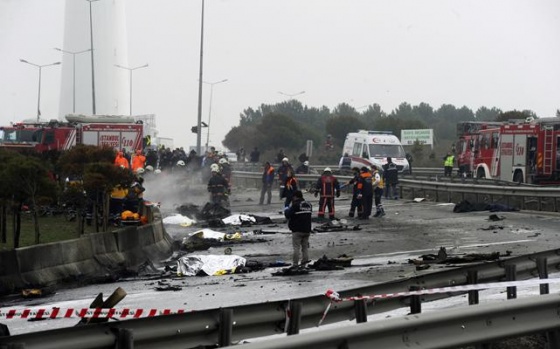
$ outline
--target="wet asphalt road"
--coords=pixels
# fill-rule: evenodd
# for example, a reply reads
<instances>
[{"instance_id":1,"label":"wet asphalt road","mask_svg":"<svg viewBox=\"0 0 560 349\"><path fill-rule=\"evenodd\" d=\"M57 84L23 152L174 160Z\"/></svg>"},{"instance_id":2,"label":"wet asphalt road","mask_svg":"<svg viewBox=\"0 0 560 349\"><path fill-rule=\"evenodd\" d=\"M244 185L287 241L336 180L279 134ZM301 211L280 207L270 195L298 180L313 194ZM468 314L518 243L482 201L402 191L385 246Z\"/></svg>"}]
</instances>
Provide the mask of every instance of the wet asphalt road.
<instances>
[{"instance_id":1,"label":"wet asphalt road","mask_svg":"<svg viewBox=\"0 0 560 349\"><path fill-rule=\"evenodd\" d=\"M307 275L285 277L271 276L277 269L271 268L247 274L164 279L170 284L182 287L180 291L155 291L158 280L129 280L58 291L55 295L33 300L6 299L2 301L3 306L16 307L46 307L77 308L88 307L99 291L108 296L117 286L125 289L128 295L117 307L197 310L323 294L328 289L342 290L436 271L446 266L435 266L425 271L418 271L407 261L423 254L434 253L442 246L451 254L505 252L510 251L513 256L558 248L558 214L531 212L497 212L504 219L496 222L487 220L491 212L453 213L453 204L444 204L427 201L416 203L409 200L390 200L384 202L387 215L379 219L372 218L366 222L347 218L349 228L359 225L361 230L353 230L312 234L310 255L313 260L325 255L330 258L345 254L354 257L352 267L335 271L314 271ZM264 239L264 242L231 245L232 253L253 260L268 262L291 260L291 237L281 215L282 203L275 195L272 205L257 206L259 191L249 188L235 188L231 198L232 213L248 213L270 217L279 224L236 229L244 233L247 240ZM59 319L34 322L0 319L7 324L12 334L31 332L74 325L78 319ZM191 188L188 195L167 201L157 200L159 195L170 198L169 193L147 191L147 199L152 195L156 201L162 201L162 214L167 215L174 214L174 207L182 203L202 204L207 197L203 189ZM167 225L166 230L178 242L200 227ZM343 194L337 204L337 217L344 219L349 207L349 197ZM224 254L222 245L195 254ZM251 235L252 230L261 229L277 233L268 235ZM305 197L317 206L317 199L307 193Z\"/></svg>"}]
</instances>

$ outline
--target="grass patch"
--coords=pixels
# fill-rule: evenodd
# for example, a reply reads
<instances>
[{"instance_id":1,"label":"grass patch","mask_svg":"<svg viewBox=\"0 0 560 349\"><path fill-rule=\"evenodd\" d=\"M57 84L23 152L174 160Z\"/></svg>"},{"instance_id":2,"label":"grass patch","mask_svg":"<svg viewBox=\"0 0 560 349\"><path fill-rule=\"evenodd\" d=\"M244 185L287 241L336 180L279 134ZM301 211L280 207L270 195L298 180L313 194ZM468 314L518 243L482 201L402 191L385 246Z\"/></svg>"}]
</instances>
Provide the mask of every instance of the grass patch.
<instances>
[{"instance_id":1,"label":"grass patch","mask_svg":"<svg viewBox=\"0 0 560 349\"><path fill-rule=\"evenodd\" d=\"M40 242L45 243L56 242L66 240L74 239L79 237L78 230L78 221L67 221L63 215L57 215L55 216L49 216L39 217L40 234ZM22 214L21 219L21 226L20 247L32 246L35 245L35 235L33 221L30 214ZM5 250L13 249L13 237L12 216L8 214L7 229L7 243L0 243L0 249ZM95 227L85 225L84 230L84 234L95 233Z\"/></svg>"}]
</instances>

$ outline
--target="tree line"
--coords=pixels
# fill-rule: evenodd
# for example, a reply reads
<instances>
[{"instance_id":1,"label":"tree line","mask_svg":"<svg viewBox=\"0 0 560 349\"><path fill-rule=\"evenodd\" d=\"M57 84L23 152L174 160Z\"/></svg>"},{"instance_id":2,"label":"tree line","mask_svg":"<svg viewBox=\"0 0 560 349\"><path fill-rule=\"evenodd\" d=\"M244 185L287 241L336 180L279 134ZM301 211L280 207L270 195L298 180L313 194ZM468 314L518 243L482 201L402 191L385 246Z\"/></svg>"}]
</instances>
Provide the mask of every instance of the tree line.
<instances>
[{"instance_id":1,"label":"tree line","mask_svg":"<svg viewBox=\"0 0 560 349\"><path fill-rule=\"evenodd\" d=\"M338 160L347 133L362 129L384 131L390 131L399 137L402 129L433 129L436 145L447 146L456 141L457 123L467 121L493 121L533 117L538 117L530 110L504 112L496 107L481 107L474 111L465 106L459 108L450 104L444 104L436 109L426 103L414 105L404 102L389 113L382 110L379 104L373 104L359 110L346 103L341 103L332 110L324 106L319 108L306 106L295 99L271 105L263 104L256 109L248 108L241 113L239 125L232 128L225 137L223 145L232 150L241 148L248 149L258 148L267 160L281 148L293 154L298 154L305 150L306 140L312 140L316 150L316 162L321 160L331 163ZM322 147L328 135L330 135L335 147L330 153Z\"/></svg>"},{"instance_id":2,"label":"tree line","mask_svg":"<svg viewBox=\"0 0 560 349\"><path fill-rule=\"evenodd\" d=\"M18 248L20 244L21 228L21 217L24 209L29 210L32 218L36 245L41 243L41 235L39 209L42 205L58 205L63 203L72 206L76 211L76 238L84 233L84 222L83 218L86 208L89 204L95 214L98 213L102 216L101 225L94 219L96 231L107 230L110 193L116 185L127 187L134 179L132 172L114 165L115 151L111 148L102 148L94 146L79 145L68 151L60 152L50 152L39 154L34 152L22 153L4 149L0 149L0 161L5 165L0 168L0 237L2 243L7 243L9 222L11 226L14 248Z\"/></svg>"}]
</instances>

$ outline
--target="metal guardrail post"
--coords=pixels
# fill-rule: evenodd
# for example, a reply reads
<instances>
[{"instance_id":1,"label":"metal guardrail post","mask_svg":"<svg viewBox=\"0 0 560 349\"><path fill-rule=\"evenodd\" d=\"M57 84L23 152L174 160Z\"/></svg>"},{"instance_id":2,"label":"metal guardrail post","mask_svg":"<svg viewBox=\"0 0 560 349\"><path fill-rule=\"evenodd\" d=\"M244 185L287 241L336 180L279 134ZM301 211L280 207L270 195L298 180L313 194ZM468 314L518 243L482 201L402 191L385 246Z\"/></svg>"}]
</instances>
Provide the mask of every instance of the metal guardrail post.
<instances>
[{"instance_id":1,"label":"metal guardrail post","mask_svg":"<svg viewBox=\"0 0 560 349\"><path fill-rule=\"evenodd\" d=\"M232 337L233 315L233 309L221 309L219 316L219 337L218 346L223 347L230 346Z\"/></svg>"},{"instance_id":2,"label":"metal guardrail post","mask_svg":"<svg viewBox=\"0 0 560 349\"><path fill-rule=\"evenodd\" d=\"M548 348L551 349L560 349L560 333L559 329L554 331L550 331L546 333L548 344Z\"/></svg>"},{"instance_id":3,"label":"metal guardrail post","mask_svg":"<svg viewBox=\"0 0 560 349\"><path fill-rule=\"evenodd\" d=\"M420 314L421 312L421 299L419 295L414 295L410 297L410 313L413 314ZM410 291L416 291L420 290L420 287L416 286L410 286Z\"/></svg>"},{"instance_id":4,"label":"metal guardrail post","mask_svg":"<svg viewBox=\"0 0 560 349\"><path fill-rule=\"evenodd\" d=\"M472 291L468 291L468 301L469 305L479 304L479 291L477 290L470 290ZM476 270L468 270L467 275L467 284L477 284L478 282L478 271Z\"/></svg>"},{"instance_id":5,"label":"metal guardrail post","mask_svg":"<svg viewBox=\"0 0 560 349\"><path fill-rule=\"evenodd\" d=\"M365 298L360 300L355 300L354 303L356 319L356 323L362 323L367 322L367 307Z\"/></svg>"},{"instance_id":6,"label":"metal guardrail post","mask_svg":"<svg viewBox=\"0 0 560 349\"><path fill-rule=\"evenodd\" d=\"M288 321L287 335L292 335L299 334L300 325L301 321L302 309L302 302L294 302L290 301L289 312L290 315Z\"/></svg>"},{"instance_id":7,"label":"metal guardrail post","mask_svg":"<svg viewBox=\"0 0 560 349\"><path fill-rule=\"evenodd\" d=\"M10 332L8 326L0 323L0 337L9 336L10 336Z\"/></svg>"},{"instance_id":8,"label":"metal guardrail post","mask_svg":"<svg viewBox=\"0 0 560 349\"><path fill-rule=\"evenodd\" d=\"M516 273L516 265L514 264L509 264L505 266L506 280L507 281L516 281L517 278ZM513 299L517 298L517 287L515 286L509 286L511 287L507 287L507 299Z\"/></svg>"},{"instance_id":9,"label":"metal guardrail post","mask_svg":"<svg viewBox=\"0 0 560 349\"><path fill-rule=\"evenodd\" d=\"M547 258L543 257L538 257L537 260L537 267L540 280L541 279L547 279L548 277L548 273ZM549 284L540 284L540 293L541 295L545 294L549 294Z\"/></svg>"},{"instance_id":10,"label":"metal guardrail post","mask_svg":"<svg viewBox=\"0 0 560 349\"><path fill-rule=\"evenodd\" d=\"M113 328L112 331L116 336L115 348L118 349L134 349L134 346L133 331L129 329L123 328Z\"/></svg>"}]
</instances>

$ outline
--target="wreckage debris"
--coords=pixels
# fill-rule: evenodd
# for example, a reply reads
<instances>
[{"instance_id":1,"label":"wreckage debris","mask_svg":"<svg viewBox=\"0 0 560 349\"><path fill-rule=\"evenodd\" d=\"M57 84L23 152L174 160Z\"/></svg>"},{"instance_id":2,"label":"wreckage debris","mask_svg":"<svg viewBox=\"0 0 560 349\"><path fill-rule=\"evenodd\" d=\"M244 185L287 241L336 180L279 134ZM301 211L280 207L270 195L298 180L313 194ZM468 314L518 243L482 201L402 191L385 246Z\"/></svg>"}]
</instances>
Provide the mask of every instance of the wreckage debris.
<instances>
[{"instance_id":1,"label":"wreckage debris","mask_svg":"<svg viewBox=\"0 0 560 349\"><path fill-rule=\"evenodd\" d=\"M342 270L346 267L350 267L353 260L353 258L344 254L334 258L329 258L325 255L313 263L308 266L313 269L322 271L335 270Z\"/></svg>"},{"instance_id":2,"label":"wreckage debris","mask_svg":"<svg viewBox=\"0 0 560 349\"><path fill-rule=\"evenodd\" d=\"M305 275L309 274L309 270L307 268L299 266L294 266L296 267L283 268L279 271L274 272L273 271L272 276L290 276Z\"/></svg>"},{"instance_id":3,"label":"wreckage debris","mask_svg":"<svg viewBox=\"0 0 560 349\"><path fill-rule=\"evenodd\" d=\"M317 227L314 227L313 230L315 232L330 232L343 231L350 230L354 231L361 230L361 229L360 225L357 225L350 228L346 223L346 220L333 220L325 223Z\"/></svg>"},{"instance_id":4,"label":"wreckage debris","mask_svg":"<svg viewBox=\"0 0 560 349\"><path fill-rule=\"evenodd\" d=\"M488 220L491 221L500 221L505 219L505 217L496 215L497 214L493 214L489 216Z\"/></svg>"},{"instance_id":5,"label":"wreckage debris","mask_svg":"<svg viewBox=\"0 0 560 349\"><path fill-rule=\"evenodd\" d=\"M99 293L90 305L90 309L96 308L100 308L105 309L114 308L121 300L125 298L127 294L125 290L119 287L105 300L103 300L103 293ZM92 323L101 323L108 322L110 318L89 318L85 317L80 319L76 326L81 326L86 325Z\"/></svg>"},{"instance_id":6,"label":"wreckage debris","mask_svg":"<svg viewBox=\"0 0 560 349\"><path fill-rule=\"evenodd\" d=\"M31 289L23 289L21 290L21 294L22 298L39 298L44 297L48 295L54 294L54 291L50 289L44 288L35 288Z\"/></svg>"},{"instance_id":7,"label":"wreckage debris","mask_svg":"<svg viewBox=\"0 0 560 349\"><path fill-rule=\"evenodd\" d=\"M504 226L492 225L489 226L485 228L479 228L479 230L489 231L490 230L503 230L504 228Z\"/></svg>"},{"instance_id":8,"label":"wreckage debris","mask_svg":"<svg viewBox=\"0 0 560 349\"><path fill-rule=\"evenodd\" d=\"M466 200L464 200L455 205L453 212L457 213L461 213L477 211L503 212L519 211L519 209L514 207L502 204L496 203L472 203Z\"/></svg>"},{"instance_id":9,"label":"wreckage debris","mask_svg":"<svg viewBox=\"0 0 560 349\"><path fill-rule=\"evenodd\" d=\"M177 285L165 285L161 286L158 286L154 288L157 291L178 291L182 290L182 287Z\"/></svg>"},{"instance_id":10,"label":"wreckage debris","mask_svg":"<svg viewBox=\"0 0 560 349\"><path fill-rule=\"evenodd\" d=\"M461 255L448 255L445 247L440 247L437 255L433 254L429 254L420 256L421 259L410 259L408 263L417 265L434 264L453 264L470 263L484 261L492 261L499 260L502 256L500 252L484 253L476 253ZM506 251L505 256L511 256L511 251Z\"/></svg>"}]
</instances>

